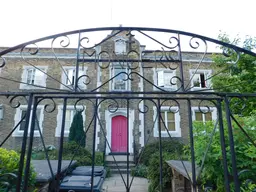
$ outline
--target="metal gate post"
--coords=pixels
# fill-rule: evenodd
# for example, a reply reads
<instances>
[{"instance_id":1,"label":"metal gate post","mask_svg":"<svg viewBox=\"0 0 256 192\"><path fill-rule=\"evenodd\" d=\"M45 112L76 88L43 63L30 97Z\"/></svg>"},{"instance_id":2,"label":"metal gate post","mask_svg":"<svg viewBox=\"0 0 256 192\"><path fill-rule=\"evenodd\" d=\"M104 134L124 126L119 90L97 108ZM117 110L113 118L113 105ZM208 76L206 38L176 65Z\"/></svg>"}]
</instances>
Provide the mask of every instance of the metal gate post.
<instances>
[{"instance_id":1,"label":"metal gate post","mask_svg":"<svg viewBox=\"0 0 256 192\"><path fill-rule=\"evenodd\" d=\"M228 130L229 142L231 155L232 165L232 169L234 181L235 189L236 192L240 192L240 182L239 182L237 169L236 162L236 157L234 145L234 141L233 134L231 118L230 116L231 114L229 102L227 97L226 95L224 99L225 101L225 107L226 115Z\"/></svg>"},{"instance_id":2,"label":"metal gate post","mask_svg":"<svg viewBox=\"0 0 256 192\"><path fill-rule=\"evenodd\" d=\"M194 146L193 129L192 115L191 110L191 103L190 99L186 100L188 101L188 113L189 127L190 143L191 156L192 174L192 191L194 192L198 191L196 189L197 184L195 183L197 183L196 178L196 172L195 161Z\"/></svg>"},{"instance_id":3,"label":"metal gate post","mask_svg":"<svg viewBox=\"0 0 256 192\"><path fill-rule=\"evenodd\" d=\"M18 180L16 188L16 191L21 191L21 187L22 179L24 164L26 148L27 139L29 126L30 115L33 99L33 93L31 93L30 95L29 93L28 106L26 114L25 123L25 127L24 132L22 145L21 150L20 160L19 165L18 176Z\"/></svg>"},{"instance_id":4,"label":"metal gate post","mask_svg":"<svg viewBox=\"0 0 256 192\"><path fill-rule=\"evenodd\" d=\"M30 168L30 163L32 151L33 142L34 136L34 132L36 116L37 104L38 99L36 96L34 99L33 106L31 122L30 133L30 138L28 148L26 163L25 171L24 176L24 182L23 191L26 192L28 191L28 184ZM30 111L29 112L30 114ZM40 130L40 127L39 128Z\"/></svg>"},{"instance_id":5,"label":"metal gate post","mask_svg":"<svg viewBox=\"0 0 256 192\"><path fill-rule=\"evenodd\" d=\"M230 192L230 188L228 174L229 176L228 169L227 159L226 148L225 139L223 123L222 114L221 100L219 99L217 102L217 107L219 119L220 136L221 147L222 151L223 163L224 171L225 187L226 191L229 192Z\"/></svg>"}]
</instances>

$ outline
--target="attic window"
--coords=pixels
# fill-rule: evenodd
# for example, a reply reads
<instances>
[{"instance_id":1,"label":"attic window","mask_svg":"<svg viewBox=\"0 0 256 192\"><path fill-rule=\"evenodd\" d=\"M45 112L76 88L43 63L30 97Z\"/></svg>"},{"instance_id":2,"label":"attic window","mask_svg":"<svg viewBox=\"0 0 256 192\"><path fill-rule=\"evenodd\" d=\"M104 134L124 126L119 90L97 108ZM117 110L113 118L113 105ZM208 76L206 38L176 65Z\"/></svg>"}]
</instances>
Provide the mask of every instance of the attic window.
<instances>
[{"instance_id":1,"label":"attic window","mask_svg":"<svg viewBox=\"0 0 256 192\"><path fill-rule=\"evenodd\" d=\"M125 40L121 39L117 39L115 42L115 53L118 54L122 54L126 52L126 45Z\"/></svg>"}]
</instances>

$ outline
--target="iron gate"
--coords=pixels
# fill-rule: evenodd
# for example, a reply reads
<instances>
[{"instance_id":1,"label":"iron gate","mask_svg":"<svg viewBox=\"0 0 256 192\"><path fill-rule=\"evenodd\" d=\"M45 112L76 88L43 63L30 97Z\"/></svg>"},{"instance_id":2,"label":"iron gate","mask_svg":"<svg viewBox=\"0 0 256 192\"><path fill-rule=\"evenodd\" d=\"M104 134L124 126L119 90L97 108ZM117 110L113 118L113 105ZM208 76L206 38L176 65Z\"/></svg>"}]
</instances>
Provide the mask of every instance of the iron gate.
<instances>
[{"instance_id":1,"label":"iron gate","mask_svg":"<svg viewBox=\"0 0 256 192\"><path fill-rule=\"evenodd\" d=\"M92 172L94 172L97 151L101 151L104 157L108 154L112 155L124 184L126 191L131 191L133 177L129 177L130 171L129 157L133 155L138 167L146 145L155 141L159 143L159 179L159 191L163 190L163 150L162 142L177 140L189 145L189 157L184 157L183 151L176 151L178 159L182 164L191 183L194 192L199 185L200 177L204 170L204 164L208 159L207 154L212 147L213 140L216 134L220 142L219 155L223 173L225 191L241 191L242 182L250 178L241 180L240 175L254 168L240 165L242 161L237 161L236 155L242 151L237 151L234 134L244 135L243 141L249 145L255 147L255 139L250 133L253 129L244 128L237 114L249 114L255 105L255 91L251 93L240 93L236 91L236 81L233 86L234 91L229 93L222 91L224 87L213 87L212 80L216 77L224 74L239 63L241 55L247 54L254 59L255 53L230 44L199 35L180 31L164 29L124 27L112 27L80 30L55 35L32 41L10 48L1 51L1 119L1 147L20 149L20 165L17 174L17 180L16 191L27 191L29 186L29 179L31 159L35 148L41 147L49 166L49 172L54 182L50 188L45 190L58 191L63 176L62 163L63 146L67 139L72 114L79 112L83 113L86 147L92 152ZM117 115L121 115L127 117L127 139L126 164L127 174L122 174L111 148L111 128L111 119ZM58 148L58 164L56 174L54 174L47 148L51 144ZM217 45L223 53L215 53L218 57L227 58L227 65L215 66L212 53L208 51ZM205 136L209 141L199 157L196 143L198 135ZM196 132L196 121L201 121L201 127L212 122L210 134L206 131ZM191 160L192 172L190 175L184 164L183 160ZM145 48L142 43L154 48L152 51ZM91 187L92 192L94 180L92 176ZM210 190L205 183L204 190ZM251 162L256 162L254 157Z\"/></svg>"}]
</instances>

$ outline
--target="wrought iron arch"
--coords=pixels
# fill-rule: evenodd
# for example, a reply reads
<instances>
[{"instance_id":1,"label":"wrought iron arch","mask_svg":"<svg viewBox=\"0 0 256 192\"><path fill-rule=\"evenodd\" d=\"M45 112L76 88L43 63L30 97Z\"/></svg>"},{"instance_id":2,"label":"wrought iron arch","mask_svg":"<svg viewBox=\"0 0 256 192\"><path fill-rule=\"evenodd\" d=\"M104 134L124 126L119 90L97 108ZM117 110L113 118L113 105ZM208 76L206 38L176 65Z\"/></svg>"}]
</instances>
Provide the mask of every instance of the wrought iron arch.
<instances>
[{"instance_id":1,"label":"wrought iron arch","mask_svg":"<svg viewBox=\"0 0 256 192\"><path fill-rule=\"evenodd\" d=\"M85 118L84 129L85 133L84 137L90 135L91 140L88 145L92 153L92 169L94 173L95 161L95 150L100 150L105 154L107 149L111 150L106 131L106 114L112 114L121 109L126 111L128 124L134 121L126 136L133 134L133 143L126 143L133 146L134 158L140 160L144 150L144 146L154 140L159 141L159 157L160 161L159 182L159 191L163 190L163 179L162 170L164 162L162 152L162 141L175 139L186 140L190 143L191 174L189 174L180 153L179 160L191 183L194 191L198 188L198 181L203 170L207 154L211 146L214 134L218 131L222 155L223 175L225 182L225 191L231 191L231 183L234 182L234 191L240 191L241 183L240 173L244 171L240 169L236 157L233 125L237 126L246 139L255 147L254 140L234 114L238 111L246 110L246 106L255 104L255 91L251 93L241 93L235 89L231 92L222 92L222 87L212 87L211 80L238 64L241 55L246 54L256 58L256 53L249 50L214 39L196 34L176 30L152 28L130 27L107 27L78 30L62 33L30 41L7 49L0 48L0 86L2 123L1 147L14 148L17 143L21 145L20 165L17 175L16 191L27 191L33 147L40 143L45 153L45 158L49 166L49 171L53 182L48 191L59 191L62 177L62 158L67 120L67 110L82 111ZM194 123L196 112L205 120L209 114L215 123L207 147L200 163L195 155L194 143L195 143ZM52 142L59 147L57 171L55 175L47 150L47 145ZM213 53L207 50L213 45L221 47L222 52L214 53L226 59L228 66L219 66L217 71L212 58ZM127 154L127 178L118 170L123 181L126 192L131 190L133 179L129 177L129 146ZM51 130L55 129L54 125L57 121L61 122L60 127L59 140L45 140ZM121 38L127 43L123 53L115 53L114 44L116 37ZM148 50L140 42L151 44L157 49ZM90 36L97 39L91 44ZM169 121L168 115L172 116L174 122ZM196 162L200 166L198 174ZM114 163L118 164L113 155ZM91 190L93 191L93 176ZM217 113L213 116L213 109ZM133 117L129 115L132 110ZM105 37L101 38L104 31ZM206 185L205 190L210 190Z\"/></svg>"}]
</instances>

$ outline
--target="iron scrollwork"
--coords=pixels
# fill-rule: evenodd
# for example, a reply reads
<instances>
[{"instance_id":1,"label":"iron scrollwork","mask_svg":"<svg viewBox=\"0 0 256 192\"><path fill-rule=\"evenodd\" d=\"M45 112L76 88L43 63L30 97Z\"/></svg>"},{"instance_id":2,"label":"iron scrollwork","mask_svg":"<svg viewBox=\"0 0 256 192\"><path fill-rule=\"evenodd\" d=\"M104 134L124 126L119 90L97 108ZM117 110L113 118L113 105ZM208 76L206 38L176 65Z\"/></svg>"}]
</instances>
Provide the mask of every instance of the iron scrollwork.
<instances>
[{"instance_id":1,"label":"iron scrollwork","mask_svg":"<svg viewBox=\"0 0 256 192\"><path fill-rule=\"evenodd\" d=\"M28 81L23 82L21 77L14 81L16 84L15 91L20 90L20 94L8 92L15 86L11 85L9 90L2 90L1 94L8 96L10 109L7 114L24 105L28 105L27 96L33 93L30 105L34 112L31 119L27 116L27 120L33 123L35 128L37 121L34 107L38 107L39 103L44 106L44 112L54 114L57 106L63 104L59 101L70 101L64 104L71 105L72 110L86 113L85 134L93 134L92 151L95 156L96 146L104 144L104 156L107 150L111 151L111 143L106 126L114 115L126 114L127 122L127 137L129 142L129 134L134 134L133 147L134 153L141 152L137 157L139 161L144 150L142 144L148 145L150 139L159 141L159 159L163 160L161 144L162 139L174 139L173 135L166 126L166 121L161 114L162 108L184 119L188 117L190 134L193 142L193 120L189 106L192 102L198 111L204 115L211 112L213 107L218 108L218 113L223 112L221 102L226 101L227 118L240 128L250 142L254 142L235 118L235 114L242 115L247 108L249 102L248 95L235 93L227 100L228 94L215 92L210 89L202 89L190 92L193 87L189 85L194 79L194 75L201 76L200 72L209 66L206 60L213 62L208 52L208 42L219 44L223 50L222 54L231 65L238 64L241 54L246 53L256 57L256 54L247 50L212 39L195 34L174 30L127 27L113 27L109 28L87 29L59 34L22 44L0 52L0 64L1 72L0 76L3 80L10 79L8 64L12 62L12 57L20 56L22 65L28 65L34 70L38 70L47 76L47 86L52 83L55 87L37 85L41 90L18 89L21 83L29 84ZM112 33L94 45L90 45L92 38L87 35L88 32L103 31L112 30ZM187 46L194 51L204 50L195 60L191 59L190 54L181 51L181 39L184 37L188 38ZM140 34L148 41L157 44L159 50L145 50L136 39ZM216 122L213 135L217 129L219 123L221 138L222 152L226 152L225 135L223 131L223 114ZM121 37L125 38L125 51L121 53L115 51L114 41ZM125 83L131 83L130 88L117 90L111 88L116 79ZM174 74L170 78L162 79L169 87L160 84L160 74L158 70L166 71ZM25 156L26 147L30 147L31 152L34 139L31 134L30 142L25 145L27 134L23 139L23 156ZM149 35L149 32L165 33L169 36L166 42L160 41L157 34ZM47 73L39 68L45 61L46 57L51 63ZM132 187L128 177L126 183L118 165L117 166L127 191ZM197 179L193 168L193 182L191 175L185 170L190 182L194 185ZM73 42L72 34L79 36L76 48L72 48ZM38 45L49 40L50 44L49 49L42 48ZM86 74L79 74L78 70L86 66ZM74 69L75 74L68 73L65 67ZM188 74L189 66L194 66L192 75ZM115 65L124 70L113 72ZM227 190L232 182L226 177ZM213 191L211 187L204 186L204 191ZM33 99L38 99L36 105L32 107ZM167 138L162 138L161 131L165 132ZM18 127L25 118L24 116L14 129ZM40 137L44 143L42 132L39 128ZM243 176L246 170L239 172L239 176ZM184 109L183 103L188 103L188 108ZM17 181L22 183L22 173ZM228 175L229 171L226 166L224 173ZM250 97L255 97L255 93L250 93ZM232 130L231 122L227 122L231 130ZM137 141L145 143L138 143L142 146L136 146ZM30 130L28 121L26 131ZM97 142L94 138L101 135ZM131 164L127 161L127 170ZM158 132L158 137L151 134ZM195 158L191 163L195 166ZM176 189L176 191L184 191L184 189ZM183 126L181 132L187 129ZM58 92L51 92L47 90L53 90ZM179 154L180 161L182 161L181 155ZM227 158L222 162L227 163ZM64 139L62 134L60 141ZM205 155L211 146L209 145ZM109 40L112 45L108 46ZM232 142L229 146L234 147ZM18 55L16 50L20 50ZM11 138L11 133L7 136ZM117 164L115 157L114 163ZM142 120L138 119L143 116ZM46 191L49 189L41 189Z\"/></svg>"}]
</instances>

